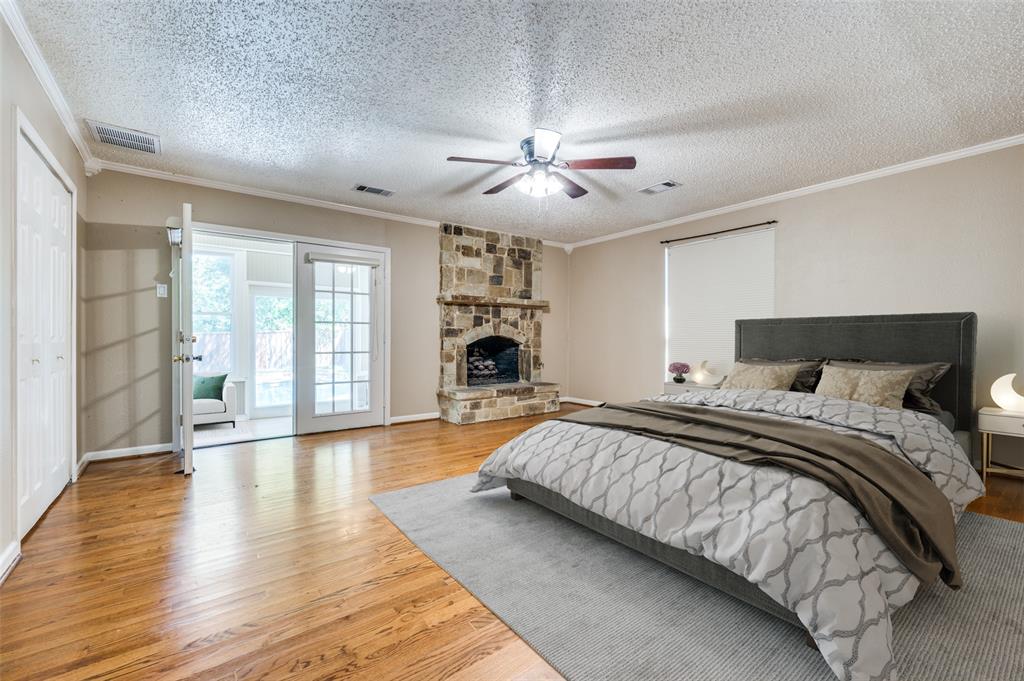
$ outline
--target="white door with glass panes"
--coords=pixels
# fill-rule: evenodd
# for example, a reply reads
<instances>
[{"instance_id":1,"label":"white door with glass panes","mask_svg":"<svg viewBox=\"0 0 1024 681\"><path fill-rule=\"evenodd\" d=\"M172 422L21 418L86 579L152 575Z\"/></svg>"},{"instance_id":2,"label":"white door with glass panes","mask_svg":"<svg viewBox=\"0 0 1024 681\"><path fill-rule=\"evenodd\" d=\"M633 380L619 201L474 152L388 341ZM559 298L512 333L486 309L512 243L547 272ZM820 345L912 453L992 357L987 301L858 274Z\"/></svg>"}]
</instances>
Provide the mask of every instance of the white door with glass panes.
<instances>
[{"instance_id":1,"label":"white door with glass panes","mask_svg":"<svg viewBox=\"0 0 1024 681\"><path fill-rule=\"evenodd\" d=\"M383 253L299 243L296 249L296 429L299 434L383 424L384 418L383 344L385 315L383 291L385 257Z\"/></svg>"}]
</instances>

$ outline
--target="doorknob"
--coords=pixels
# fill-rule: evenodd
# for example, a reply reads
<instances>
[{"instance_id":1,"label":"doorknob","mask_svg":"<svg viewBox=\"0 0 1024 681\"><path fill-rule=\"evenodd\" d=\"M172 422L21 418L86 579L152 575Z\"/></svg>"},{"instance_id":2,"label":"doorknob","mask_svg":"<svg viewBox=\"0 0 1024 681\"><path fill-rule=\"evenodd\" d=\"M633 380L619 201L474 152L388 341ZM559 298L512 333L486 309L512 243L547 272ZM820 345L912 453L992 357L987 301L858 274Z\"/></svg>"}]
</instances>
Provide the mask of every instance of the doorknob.
<instances>
[{"instance_id":1,"label":"doorknob","mask_svg":"<svg viewBox=\"0 0 1024 681\"><path fill-rule=\"evenodd\" d=\"M180 355L173 355L172 358L172 363L178 363L183 361L183 356L179 354Z\"/></svg>"}]
</instances>

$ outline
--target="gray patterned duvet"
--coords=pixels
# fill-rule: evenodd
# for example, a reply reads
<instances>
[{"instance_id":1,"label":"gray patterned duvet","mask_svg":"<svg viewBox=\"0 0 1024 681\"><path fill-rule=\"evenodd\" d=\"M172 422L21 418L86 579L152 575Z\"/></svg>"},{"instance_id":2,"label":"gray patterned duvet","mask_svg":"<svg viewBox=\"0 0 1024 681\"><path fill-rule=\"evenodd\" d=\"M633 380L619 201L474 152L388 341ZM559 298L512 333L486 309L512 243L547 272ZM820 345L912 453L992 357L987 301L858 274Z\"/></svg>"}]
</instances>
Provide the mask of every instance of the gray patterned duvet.
<instances>
[{"instance_id":1,"label":"gray patterned duvet","mask_svg":"<svg viewBox=\"0 0 1024 681\"><path fill-rule=\"evenodd\" d=\"M520 479L540 485L585 508L644 535L715 562L752 582L778 603L795 613L814 637L823 657L840 680L897 680L890 614L913 598L921 584L880 539L857 508L818 481L778 467L747 465L658 440L617 430L553 420L535 426L495 451L482 465L475 491L502 486L506 479ZM765 418L794 421L869 440L927 474L949 502L956 518L983 490L981 480L951 433L931 416L804 393L746 390L722 390L659 396L654 400L717 407L757 414Z\"/></svg>"}]
</instances>

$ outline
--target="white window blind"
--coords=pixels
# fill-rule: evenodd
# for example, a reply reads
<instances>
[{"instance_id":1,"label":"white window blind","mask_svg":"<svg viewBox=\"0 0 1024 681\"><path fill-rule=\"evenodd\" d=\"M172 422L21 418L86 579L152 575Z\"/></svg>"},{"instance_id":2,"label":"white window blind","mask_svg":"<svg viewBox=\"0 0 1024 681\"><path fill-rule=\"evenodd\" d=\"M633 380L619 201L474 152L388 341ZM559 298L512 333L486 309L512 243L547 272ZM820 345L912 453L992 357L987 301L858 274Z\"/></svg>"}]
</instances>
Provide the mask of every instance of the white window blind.
<instances>
[{"instance_id":1,"label":"white window blind","mask_svg":"<svg viewBox=\"0 0 1024 681\"><path fill-rule=\"evenodd\" d=\"M729 373L734 361L735 320L774 317L774 229L764 230L687 242L666 249L666 365L670 362L687 362L693 367L707 359L708 367L722 373Z\"/></svg>"}]
</instances>

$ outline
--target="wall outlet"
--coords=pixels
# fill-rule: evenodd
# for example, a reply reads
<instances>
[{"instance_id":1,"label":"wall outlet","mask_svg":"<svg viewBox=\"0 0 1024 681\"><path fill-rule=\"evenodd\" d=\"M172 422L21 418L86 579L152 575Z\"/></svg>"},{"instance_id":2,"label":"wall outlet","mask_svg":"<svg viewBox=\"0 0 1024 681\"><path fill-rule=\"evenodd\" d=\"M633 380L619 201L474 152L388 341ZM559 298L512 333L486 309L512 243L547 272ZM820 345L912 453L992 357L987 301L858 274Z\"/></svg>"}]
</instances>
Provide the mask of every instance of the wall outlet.
<instances>
[{"instance_id":1,"label":"wall outlet","mask_svg":"<svg viewBox=\"0 0 1024 681\"><path fill-rule=\"evenodd\" d=\"M166 284L158 283L156 286L156 294L158 298L168 298L168 285Z\"/></svg>"}]
</instances>

